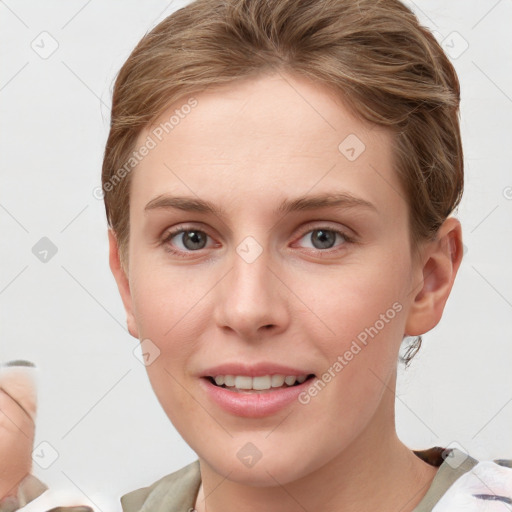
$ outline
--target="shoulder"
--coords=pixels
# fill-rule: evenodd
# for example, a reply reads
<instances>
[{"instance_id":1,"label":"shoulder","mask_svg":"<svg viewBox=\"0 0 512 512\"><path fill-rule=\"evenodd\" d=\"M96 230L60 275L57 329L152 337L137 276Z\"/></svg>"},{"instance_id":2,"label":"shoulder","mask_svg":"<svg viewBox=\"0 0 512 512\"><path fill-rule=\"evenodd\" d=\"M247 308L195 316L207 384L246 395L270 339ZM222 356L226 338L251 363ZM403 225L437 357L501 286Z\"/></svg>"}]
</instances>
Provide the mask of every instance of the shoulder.
<instances>
[{"instance_id":1,"label":"shoulder","mask_svg":"<svg viewBox=\"0 0 512 512\"><path fill-rule=\"evenodd\" d=\"M478 460L469 470L460 475L444 494L431 512L452 512L456 510L463 510L467 512L496 512L504 510L511 510L512 506L512 459Z\"/></svg>"},{"instance_id":2,"label":"shoulder","mask_svg":"<svg viewBox=\"0 0 512 512\"><path fill-rule=\"evenodd\" d=\"M467 512L491 512L510 509L512 502L512 459L498 459L480 461L457 449L445 449L437 447L415 453L439 468L430 488L414 512L454 512L454 510L463 510ZM183 468L160 479L151 485L131 492L121 497L121 501L123 512L162 512L172 510L193 510L201 481L198 459Z\"/></svg>"},{"instance_id":3,"label":"shoulder","mask_svg":"<svg viewBox=\"0 0 512 512\"><path fill-rule=\"evenodd\" d=\"M160 479L149 486L127 493L120 498L123 512L143 512L147 511L156 512L167 511L176 509L186 511L194 507L196 497L201 481L199 465L199 459L174 472Z\"/></svg>"},{"instance_id":4,"label":"shoulder","mask_svg":"<svg viewBox=\"0 0 512 512\"><path fill-rule=\"evenodd\" d=\"M491 512L505 510L512 510L510 507L504 509L505 505L512 504L512 459L499 459L483 461L474 458L464 451L457 448L445 448L436 446L429 449L414 452L426 462L439 468L427 492L412 512L453 512L457 511L472 512Z\"/></svg>"}]
</instances>

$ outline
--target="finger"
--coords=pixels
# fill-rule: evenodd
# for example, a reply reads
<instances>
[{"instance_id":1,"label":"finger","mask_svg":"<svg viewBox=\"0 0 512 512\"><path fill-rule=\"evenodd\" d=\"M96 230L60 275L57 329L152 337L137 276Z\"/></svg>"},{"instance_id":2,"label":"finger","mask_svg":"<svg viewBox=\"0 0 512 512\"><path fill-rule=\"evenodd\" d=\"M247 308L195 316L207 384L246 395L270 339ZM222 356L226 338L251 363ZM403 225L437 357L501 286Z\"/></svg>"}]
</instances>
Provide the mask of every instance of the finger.
<instances>
[{"instance_id":1,"label":"finger","mask_svg":"<svg viewBox=\"0 0 512 512\"><path fill-rule=\"evenodd\" d=\"M7 395L35 422L37 404L37 398L35 376L36 368L34 364L28 361L12 361L0 366L0 389Z\"/></svg>"}]
</instances>

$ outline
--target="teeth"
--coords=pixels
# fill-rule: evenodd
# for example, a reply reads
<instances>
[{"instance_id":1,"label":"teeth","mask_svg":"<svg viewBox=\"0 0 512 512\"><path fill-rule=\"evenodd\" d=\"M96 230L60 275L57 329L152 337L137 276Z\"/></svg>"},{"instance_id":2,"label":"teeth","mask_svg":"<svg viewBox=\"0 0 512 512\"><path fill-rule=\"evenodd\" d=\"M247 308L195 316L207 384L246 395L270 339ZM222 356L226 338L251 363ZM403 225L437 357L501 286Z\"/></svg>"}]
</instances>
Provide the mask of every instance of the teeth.
<instances>
[{"instance_id":1,"label":"teeth","mask_svg":"<svg viewBox=\"0 0 512 512\"><path fill-rule=\"evenodd\" d=\"M239 389L251 389L253 382L252 384L253 379L251 377L239 376L235 376L235 382L234 386Z\"/></svg>"},{"instance_id":2,"label":"teeth","mask_svg":"<svg viewBox=\"0 0 512 512\"><path fill-rule=\"evenodd\" d=\"M231 375L226 375L228 376L224 376L224 384L228 387L233 387L235 384L235 377Z\"/></svg>"},{"instance_id":3,"label":"teeth","mask_svg":"<svg viewBox=\"0 0 512 512\"><path fill-rule=\"evenodd\" d=\"M285 381L285 376L283 375L273 375L271 379L272 379L271 383L272 387L282 387Z\"/></svg>"},{"instance_id":4,"label":"teeth","mask_svg":"<svg viewBox=\"0 0 512 512\"><path fill-rule=\"evenodd\" d=\"M307 375L294 376L276 375L270 375L254 377L246 376L220 375L214 377L215 383L219 386L233 387L237 389L248 390L265 390L282 387L286 384L288 386L293 386L297 381L300 385L307 379Z\"/></svg>"},{"instance_id":5,"label":"teeth","mask_svg":"<svg viewBox=\"0 0 512 512\"><path fill-rule=\"evenodd\" d=\"M272 386L272 380L270 376L258 376L260 377L255 377L251 379L252 378L248 377L249 382L252 384L250 388L257 390L263 390L270 389Z\"/></svg>"}]
</instances>

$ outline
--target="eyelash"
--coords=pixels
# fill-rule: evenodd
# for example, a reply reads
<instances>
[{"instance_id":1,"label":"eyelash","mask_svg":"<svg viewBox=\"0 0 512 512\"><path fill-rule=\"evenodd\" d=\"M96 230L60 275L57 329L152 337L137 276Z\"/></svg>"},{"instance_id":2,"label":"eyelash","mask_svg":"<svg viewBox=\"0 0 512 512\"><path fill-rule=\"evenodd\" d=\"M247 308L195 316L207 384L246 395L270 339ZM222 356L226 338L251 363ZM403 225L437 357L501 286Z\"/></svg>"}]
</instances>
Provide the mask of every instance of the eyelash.
<instances>
[{"instance_id":1,"label":"eyelash","mask_svg":"<svg viewBox=\"0 0 512 512\"><path fill-rule=\"evenodd\" d=\"M177 235L189 231L196 231L209 236L205 231L197 229L193 227L185 227L181 226L181 227L176 228L169 232L162 241L162 245L165 245L165 250L172 254L183 258L187 258L187 255L195 252L200 252L202 249L194 251L189 250L185 251L173 249L170 245L170 240ZM306 235L315 231L323 230L338 234L342 237L344 241L341 245L342 248L346 244L351 244L355 243L355 239L339 229L331 228L327 226L319 226L311 229L311 228L305 231L300 235L299 240L303 238ZM322 253L337 252L336 249L313 249L308 250Z\"/></svg>"}]
</instances>

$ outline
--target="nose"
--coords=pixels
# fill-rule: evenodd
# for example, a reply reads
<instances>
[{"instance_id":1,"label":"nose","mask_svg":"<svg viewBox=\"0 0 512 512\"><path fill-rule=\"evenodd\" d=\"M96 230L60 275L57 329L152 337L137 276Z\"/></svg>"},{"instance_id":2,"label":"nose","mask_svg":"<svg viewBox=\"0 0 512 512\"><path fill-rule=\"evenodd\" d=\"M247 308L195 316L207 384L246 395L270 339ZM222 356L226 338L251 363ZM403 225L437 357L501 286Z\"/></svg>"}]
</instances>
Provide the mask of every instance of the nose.
<instances>
[{"instance_id":1,"label":"nose","mask_svg":"<svg viewBox=\"0 0 512 512\"><path fill-rule=\"evenodd\" d=\"M233 254L233 265L225 278L219 283L215 316L216 323L222 329L235 332L239 338L251 341L278 334L287 328L290 316L288 309L288 296L289 292L280 275L279 271L268 250L263 250L253 239L253 244L237 246L238 251Z\"/></svg>"}]
</instances>

